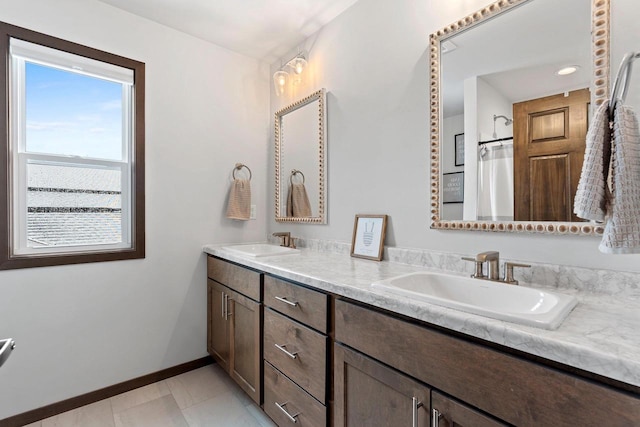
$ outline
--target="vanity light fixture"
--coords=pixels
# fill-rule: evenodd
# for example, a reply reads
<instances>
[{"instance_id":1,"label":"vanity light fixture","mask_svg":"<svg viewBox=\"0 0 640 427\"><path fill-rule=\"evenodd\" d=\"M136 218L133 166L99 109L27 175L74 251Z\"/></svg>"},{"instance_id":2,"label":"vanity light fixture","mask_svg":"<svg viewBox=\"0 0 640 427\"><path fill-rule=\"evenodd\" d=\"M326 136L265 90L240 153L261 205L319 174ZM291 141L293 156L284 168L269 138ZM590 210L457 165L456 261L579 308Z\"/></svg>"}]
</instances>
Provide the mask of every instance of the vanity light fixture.
<instances>
[{"instance_id":1,"label":"vanity light fixture","mask_svg":"<svg viewBox=\"0 0 640 427\"><path fill-rule=\"evenodd\" d=\"M291 67L295 73L295 74L299 75L303 73L305 66L306 68L307 62L305 56L302 52L299 52L294 58L287 62L287 66Z\"/></svg>"},{"instance_id":2,"label":"vanity light fixture","mask_svg":"<svg viewBox=\"0 0 640 427\"><path fill-rule=\"evenodd\" d=\"M580 67L576 65L570 65L572 66L567 66L562 68L557 71L556 70L556 74L560 76L569 75L575 73Z\"/></svg>"},{"instance_id":3,"label":"vanity light fixture","mask_svg":"<svg viewBox=\"0 0 640 427\"><path fill-rule=\"evenodd\" d=\"M275 92L278 97L283 94L285 89L289 74L281 68L273 74L274 86Z\"/></svg>"},{"instance_id":4,"label":"vanity light fixture","mask_svg":"<svg viewBox=\"0 0 640 427\"><path fill-rule=\"evenodd\" d=\"M290 67L293 72L293 83L297 84L301 82L301 75L307 65L307 61L304 52L300 51L295 57L286 62L286 66ZM279 70L273 75L275 91L276 95L278 96L282 95L289 80L289 73L283 69L282 62Z\"/></svg>"}]
</instances>

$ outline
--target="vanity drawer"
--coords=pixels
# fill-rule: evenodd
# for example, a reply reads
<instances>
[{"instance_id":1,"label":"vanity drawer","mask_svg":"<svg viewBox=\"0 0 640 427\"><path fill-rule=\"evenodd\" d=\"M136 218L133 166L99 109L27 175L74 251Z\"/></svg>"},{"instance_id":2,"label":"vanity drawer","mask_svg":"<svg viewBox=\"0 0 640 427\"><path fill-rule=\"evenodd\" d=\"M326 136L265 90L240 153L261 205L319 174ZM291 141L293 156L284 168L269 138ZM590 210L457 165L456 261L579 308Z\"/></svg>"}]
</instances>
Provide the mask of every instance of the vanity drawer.
<instances>
[{"instance_id":1,"label":"vanity drawer","mask_svg":"<svg viewBox=\"0 0 640 427\"><path fill-rule=\"evenodd\" d=\"M260 301L260 284L261 274L257 272L208 255L207 262L207 269L208 277L256 301Z\"/></svg>"},{"instance_id":2,"label":"vanity drawer","mask_svg":"<svg viewBox=\"0 0 640 427\"><path fill-rule=\"evenodd\" d=\"M325 333L327 332L327 318L328 296L320 292L309 289L283 280L277 279L271 276L265 276L264 287L264 301L266 305L319 331Z\"/></svg>"},{"instance_id":3,"label":"vanity drawer","mask_svg":"<svg viewBox=\"0 0 640 427\"><path fill-rule=\"evenodd\" d=\"M264 362L264 410L279 426L326 427L327 423L327 412L326 407L321 404L267 362ZM290 416L295 420L293 421L289 417Z\"/></svg>"},{"instance_id":4,"label":"vanity drawer","mask_svg":"<svg viewBox=\"0 0 640 427\"><path fill-rule=\"evenodd\" d=\"M327 337L277 313L267 308L264 312L264 358L306 391L324 404L326 395L327 355ZM288 355L285 351L295 355L295 357Z\"/></svg>"}]
</instances>

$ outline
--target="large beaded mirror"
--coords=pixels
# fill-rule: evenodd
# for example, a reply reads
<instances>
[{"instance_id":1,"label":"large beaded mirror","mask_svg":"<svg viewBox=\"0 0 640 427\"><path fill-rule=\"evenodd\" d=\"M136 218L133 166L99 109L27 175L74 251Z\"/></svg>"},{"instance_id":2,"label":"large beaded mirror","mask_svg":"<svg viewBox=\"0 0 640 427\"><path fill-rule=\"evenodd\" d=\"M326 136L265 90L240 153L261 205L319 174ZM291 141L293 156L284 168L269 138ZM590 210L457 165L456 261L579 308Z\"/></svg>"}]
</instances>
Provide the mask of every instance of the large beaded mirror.
<instances>
[{"instance_id":1,"label":"large beaded mirror","mask_svg":"<svg viewBox=\"0 0 640 427\"><path fill-rule=\"evenodd\" d=\"M499 0L430 35L430 84L431 228L445 229L592 235L603 233L601 224L583 221L573 215L573 201L584 154L584 141L591 110L608 97L609 75L609 0ZM568 66L575 66L574 74L566 74Z\"/></svg>"}]
</instances>

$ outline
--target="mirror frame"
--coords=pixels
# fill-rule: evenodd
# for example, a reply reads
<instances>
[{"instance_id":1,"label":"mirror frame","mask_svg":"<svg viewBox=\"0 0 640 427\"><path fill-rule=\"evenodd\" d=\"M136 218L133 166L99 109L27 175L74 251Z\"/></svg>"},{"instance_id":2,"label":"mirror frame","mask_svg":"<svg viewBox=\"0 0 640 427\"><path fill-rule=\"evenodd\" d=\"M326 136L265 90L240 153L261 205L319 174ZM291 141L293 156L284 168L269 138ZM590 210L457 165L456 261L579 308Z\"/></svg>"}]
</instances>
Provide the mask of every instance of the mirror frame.
<instances>
[{"instance_id":1,"label":"mirror frame","mask_svg":"<svg viewBox=\"0 0 640 427\"><path fill-rule=\"evenodd\" d=\"M431 162L430 175L431 180L430 197L431 229L473 230L512 232L525 232L555 234L598 235L603 233L604 225L588 222L498 221L479 221L445 220L440 218L440 190L441 184L440 167L440 69L441 59L440 42L517 6L533 0L499 0L449 25L430 35L430 158ZM609 96L609 88L610 0L592 0L591 11L592 62L593 66L591 88L593 105L598 106Z\"/></svg>"},{"instance_id":2,"label":"mirror frame","mask_svg":"<svg viewBox=\"0 0 640 427\"><path fill-rule=\"evenodd\" d=\"M326 224L325 203L325 167L326 131L325 127L326 123L326 90L323 88L308 96L299 100L288 106L281 109L275 113L275 207L275 220L278 222L292 222L318 224ZM319 101L318 106L318 171L319 177L318 184L318 211L317 216L307 217L290 217L282 216L281 205L283 195L281 193L281 170L282 166L281 161L284 142L282 138L282 117L315 101Z\"/></svg>"}]
</instances>

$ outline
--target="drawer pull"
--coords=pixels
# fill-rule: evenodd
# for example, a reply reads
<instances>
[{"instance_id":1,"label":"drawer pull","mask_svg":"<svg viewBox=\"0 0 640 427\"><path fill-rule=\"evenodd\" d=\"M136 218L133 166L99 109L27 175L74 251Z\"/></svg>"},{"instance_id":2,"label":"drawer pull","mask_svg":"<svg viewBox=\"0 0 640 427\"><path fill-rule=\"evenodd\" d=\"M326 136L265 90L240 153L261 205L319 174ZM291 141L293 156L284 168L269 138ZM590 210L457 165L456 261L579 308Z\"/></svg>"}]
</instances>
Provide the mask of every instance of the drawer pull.
<instances>
[{"instance_id":1,"label":"drawer pull","mask_svg":"<svg viewBox=\"0 0 640 427\"><path fill-rule=\"evenodd\" d=\"M277 407L294 423L297 423L297 417L300 413L299 412L293 415L290 414L285 408L285 407L288 403L289 402L285 402L281 404L277 403L279 402L274 402Z\"/></svg>"},{"instance_id":2,"label":"drawer pull","mask_svg":"<svg viewBox=\"0 0 640 427\"><path fill-rule=\"evenodd\" d=\"M432 424L431 422L432 427L439 427L439 422L443 417L443 416L436 408L432 408Z\"/></svg>"},{"instance_id":3,"label":"drawer pull","mask_svg":"<svg viewBox=\"0 0 640 427\"><path fill-rule=\"evenodd\" d=\"M222 291L221 298L221 314L222 318L226 320L226 306L225 308L226 300L226 294L223 292Z\"/></svg>"},{"instance_id":4,"label":"drawer pull","mask_svg":"<svg viewBox=\"0 0 640 427\"><path fill-rule=\"evenodd\" d=\"M283 352L288 356L293 359L296 359L297 357L298 352L296 352L292 353L286 350L286 345L282 345L274 344L276 348Z\"/></svg>"},{"instance_id":5,"label":"drawer pull","mask_svg":"<svg viewBox=\"0 0 640 427\"><path fill-rule=\"evenodd\" d=\"M300 304L297 302L293 302L286 299L286 297L282 297L277 296L273 297L277 300L294 307L296 307Z\"/></svg>"},{"instance_id":6,"label":"drawer pull","mask_svg":"<svg viewBox=\"0 0 640 427\"><path fill-rule=\"evenodd\" d=\"M412 397L412 427L418 427L418 409L423 406L423 403L418 401L417 397Z\"/></svg>"}]
</instances>

